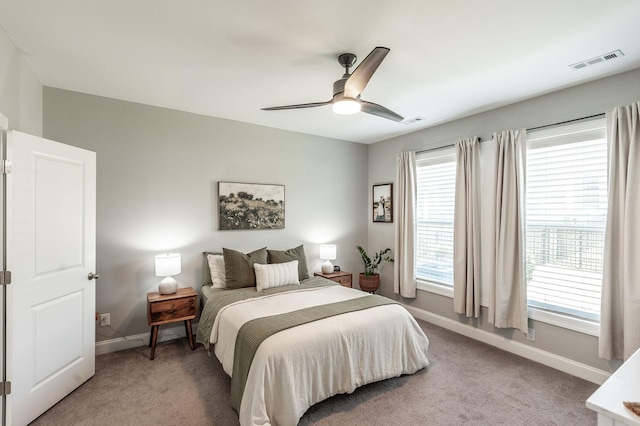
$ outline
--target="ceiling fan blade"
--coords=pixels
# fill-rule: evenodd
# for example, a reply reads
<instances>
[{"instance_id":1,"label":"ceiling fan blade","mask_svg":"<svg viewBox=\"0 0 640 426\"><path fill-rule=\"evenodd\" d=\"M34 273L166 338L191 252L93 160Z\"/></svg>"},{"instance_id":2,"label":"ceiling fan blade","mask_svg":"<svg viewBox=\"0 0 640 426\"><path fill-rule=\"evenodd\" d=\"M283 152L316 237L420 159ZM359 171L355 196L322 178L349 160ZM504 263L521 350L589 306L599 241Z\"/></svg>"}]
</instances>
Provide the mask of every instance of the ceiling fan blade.
<instances>
[{"instance_id":1,"label":"ceiling fan blade","mask_svg":"<svg viewBox=\"0 0 640 426\"><path fill-rule=\"evenodd\" d=\"M368 83L370 79L390 50L390 49L383 47L376 47L359 65L348 78L344 86L344 97L355 98L360 95Z\"/></svg>"},{"instance_id":2,"label":"ceiling fan blade","mask_svg":"<svg viewBox=\"0 0 640 426\"><path fill-rule=\"evenodd\" d=\"M272 107L265 108L261 108L261 110L267 111L282 110L294 109L309 108L322 106L327 105L332 103L332 100L329 101L312 103L311 103L292 105Z\"/></svg>"},{"instance_id":3,"label":"ceiling fan blade","mask_svg":"<svg viewBox=\"0 0 640 426\"><path fill-rule=\"evenodd\" d=\"M369 114L374 115L398 122L402 121L404 118L396 113L380 105L373 103L361 100L361 111Z\"/></svg>"}]
</instances>

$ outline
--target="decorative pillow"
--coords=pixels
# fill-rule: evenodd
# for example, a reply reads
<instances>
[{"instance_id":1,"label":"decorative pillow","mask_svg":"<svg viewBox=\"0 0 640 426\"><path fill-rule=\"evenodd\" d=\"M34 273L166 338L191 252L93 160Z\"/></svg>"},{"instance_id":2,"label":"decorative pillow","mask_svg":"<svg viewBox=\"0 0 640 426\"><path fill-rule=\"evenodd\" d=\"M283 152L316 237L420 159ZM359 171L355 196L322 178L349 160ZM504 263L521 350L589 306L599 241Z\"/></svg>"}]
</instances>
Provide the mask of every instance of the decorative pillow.
<instances>
[{"instance_id":1,"label":"decorative pillow","mask_svg":"<svg viewBox=\"0 0 640 426\"><path fill-rule=\"evenodd\" d=\"M225 267L226 283L226 288L233 289L247 287L252 287L256 285L255 274L253 266L255 263L262 264L267 264L267 253L266 246L262 248L246 254L234 250L223 248L223 254Z\"/></svg>"},{"instance_id":2,"label":"decorative pillow","mask_svg":"<svg viewBox=\"0 0 640 426\"><path fill-rule=\"evenodd\" d=\"M298 269L298 261L294 260L286 263L268 264L264 265L256 263L254 265L256 280L256 287L257 291L261 291L265 289L270 288L293 284L299 284Z\"/></svg>"},{"instance_id":3,"label":"decorative pillow","mask_svg":"<svg viewBox=\"0 0 640 426\"><path fill-rule=\"evenodd\" d=\"M211 280L211 284L213 288L218 288L222 289L226 288L226 279L224 258L223 254L208 254L207 257Z\"/></svg>"},{"instance_id":4,"label":"decorative pillow","mask_svg":"<svg viewBox=\"0 0 640 426\"><path fill-rule=\"evenodd\" d=\"M206 286L211 286L212 284L211 274L209 266L208 257L208 255L212 254L215 255L222 255L222 252L212 252L204 251L203 254L204 258L203 269L203 285Z\"/></svg>"},{"instance_id":5,"label":"decorative pillow","mask_svg":"<svg viewBox=\"0 0 640 426\"><path fill-rule=\"evenodd\" d=\"M298 275L300 280L304 280L309 278L309 276L303 244L299 246L285 251L267 250L268 256L268 263L273 264L288 262L294 260L298 260Z\"/></svg>"}]
</instances>

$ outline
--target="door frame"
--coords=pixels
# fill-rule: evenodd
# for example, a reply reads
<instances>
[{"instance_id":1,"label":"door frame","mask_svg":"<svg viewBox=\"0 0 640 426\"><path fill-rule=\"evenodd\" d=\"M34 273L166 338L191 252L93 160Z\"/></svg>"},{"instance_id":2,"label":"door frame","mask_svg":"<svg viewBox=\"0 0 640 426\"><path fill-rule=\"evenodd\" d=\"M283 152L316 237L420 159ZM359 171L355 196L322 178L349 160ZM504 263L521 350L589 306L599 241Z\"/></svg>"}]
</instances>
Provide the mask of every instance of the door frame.
<instances>
[{"instance_id":1,"label":"door frame","mask_svg":"<svg viewBox=\"0 0 640 426\"><path fill-rule=\"evenodd\" d=\"M3 384L7 383L7 284L2 284L0 294L0 324L1 330L0 346L1 380ZM7 227L7 211L6 207L7 187L6 173L2 170L0 174L0 255L1 271L7 271L6 243ZM7 117L0 113L0 161L4 162L7 158L7 143L8 121ZM5 426L7 421L7 397L6 392L2 391L0 409L1 425Z\"/></svg>"}]
</instances>

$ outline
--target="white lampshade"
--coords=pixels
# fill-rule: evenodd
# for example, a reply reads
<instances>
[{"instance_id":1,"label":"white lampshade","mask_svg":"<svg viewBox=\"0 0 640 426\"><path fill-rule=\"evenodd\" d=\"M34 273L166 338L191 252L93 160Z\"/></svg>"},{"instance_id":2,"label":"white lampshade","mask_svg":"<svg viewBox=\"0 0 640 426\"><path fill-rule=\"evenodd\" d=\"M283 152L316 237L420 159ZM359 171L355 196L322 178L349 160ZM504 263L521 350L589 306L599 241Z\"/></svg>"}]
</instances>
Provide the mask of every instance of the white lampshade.
<instances>
[{"instance_id":1,"label":"white lampshade","mask_svg":"<svg viewBox=\"0 0 640 426\"><path fill-rule=\"evenodd\" d=\"M320 259L325 260L335 260L336 258L336 245L321 245L320 248Z\"/></svg>"},{"instance_id":2,"label":"white lampshade","mask_svg":"<svg viewBox=\"0 0 640 426\"><path fill-rule=\"evenodd\" d=\"M166 277L159 283L159 292L162 294L172 294L176 292L178 287L176 280L171 276L181 274L181 256L177 253L169 253L155 256L155 275Z\"/></svg>"},{"instance_id":3,"label":"white lampshade","mask_svg":"<svg viewBox=\"0 0 640 426\"><path fill-rule=\"evenodd\" d=\"M181 255L177 253L169 253L155 256L155 266L156 276L163 276L163 277L176 275L181 273Z\"/></svg>"},{"instance_id":4,"label":"white lampshade","mask_svg":"<svg viewBox=\"0 0 640 426\"><path fill-rule=\"evenodd\" d=\"M332 104L332 109L334 113L343 115L347 115L354 114L361 111L361 104L357 100L348 98L344 98L337 101Z\"/></svg>"},{"instance_id":5,"label":"white lampshade","mask_svg":"<svg viewBox=\"0 0 640 426\"><path fill-rule=\"evenodd\" d=\"M325 261L323 264L321 269L323 273L331 273L334 269L333 264L329 261L336 259L336 245L320 245L320 258Z\"/></svg>"}]
</instances>

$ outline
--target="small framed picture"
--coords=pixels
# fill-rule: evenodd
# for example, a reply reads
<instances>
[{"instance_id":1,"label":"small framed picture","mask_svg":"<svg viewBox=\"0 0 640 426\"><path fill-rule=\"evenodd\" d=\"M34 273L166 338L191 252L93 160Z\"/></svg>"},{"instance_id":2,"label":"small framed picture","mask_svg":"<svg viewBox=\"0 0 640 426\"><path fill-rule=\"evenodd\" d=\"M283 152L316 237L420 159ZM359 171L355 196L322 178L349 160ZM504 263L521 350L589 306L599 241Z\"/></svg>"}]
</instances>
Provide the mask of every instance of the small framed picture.
<instances>
[{"instance_id":1,"label":"small framed picture","mask_svg":"<svg viewBox=\"0 0 640 426\"><path fill-rule=\"evenodd\" d=\"M385 184L381 184L373 185L373 207L373 222L388 223L393 223L393 208L392 204L393 194L393 183L387 183Z\"/></svg>"}]
</instances>

